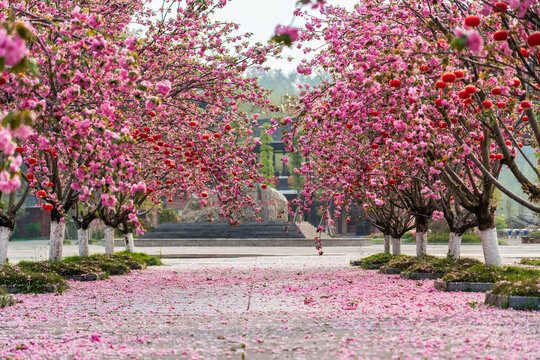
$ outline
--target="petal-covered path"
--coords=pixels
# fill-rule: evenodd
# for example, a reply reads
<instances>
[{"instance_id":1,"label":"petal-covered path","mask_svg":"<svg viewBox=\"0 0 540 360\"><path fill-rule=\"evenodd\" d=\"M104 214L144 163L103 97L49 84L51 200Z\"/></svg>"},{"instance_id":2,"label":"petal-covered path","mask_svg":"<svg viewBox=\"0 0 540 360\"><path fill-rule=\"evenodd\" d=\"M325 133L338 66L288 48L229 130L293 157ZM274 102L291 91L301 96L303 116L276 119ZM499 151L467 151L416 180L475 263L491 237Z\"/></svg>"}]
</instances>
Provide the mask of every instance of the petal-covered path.
<instances>
[{"instance_id":1,"label":"petal-covered path","mask_svg":"<svg viewBox=\"0 0 540 360\"><path fill-rule=\"evenodd\" d=\"M523 312L490 308L483 305L484 294L434 292L432 281L417 282L350 267L344 257L278 257L228 260L184 261L180 264L148 270L99 282L73 283L72 288L61 295L30 295L18 296L23 302L15 306L0 310L0 358L29 359L107 359L124 358L145 359L178 358L201 359L263 359L267 358L322 359L336 358L369 359L470 359L540 359L540 312Z\"/></svg>"}]
</instances>

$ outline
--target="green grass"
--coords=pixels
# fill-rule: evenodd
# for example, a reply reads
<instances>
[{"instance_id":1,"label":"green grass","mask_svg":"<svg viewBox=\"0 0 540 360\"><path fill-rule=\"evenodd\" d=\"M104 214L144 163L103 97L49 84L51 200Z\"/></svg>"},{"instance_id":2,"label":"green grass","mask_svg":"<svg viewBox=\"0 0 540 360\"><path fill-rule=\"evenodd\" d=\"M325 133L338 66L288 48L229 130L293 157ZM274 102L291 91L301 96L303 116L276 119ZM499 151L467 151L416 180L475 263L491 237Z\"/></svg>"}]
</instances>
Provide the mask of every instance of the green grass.
<instances>
[{"instance_id":1,"label":"green grass","mask_svg":"<svg viewBox=\"0 0 540 360\"><path fill-rule=\"evenodd\" d=\"M528 265L539 266L540 266L540 259L523 258L522 260L521 258L520 264Z\"/></svg>"},{"instance_id":2,"label":"green grass","mask_svg":"<svg viewBox=\"0 0 540 360\"><path fill-rule=\"evenodd\" d=\"M21 302L20 300L14 299L11 295L7 294L4 290L0 288L0 309L10 306L12 306L16 304Z\"/></svg>"},{"instance_id":3,"label":"green grass","mask_svg":"<svg viewBox=\"0 0 540 360\"><path fill-rule=\"evenodd\" d=\"M526 278L520 281L514 282L503 280L495 284L491 291L497 295L520 296L525 296L540 297L540 278Z\"/></svg>"},{"instance_id":4,"label":"green grass","mask_svg":"<svg viewBox=\"0 0 540 360\"><path fill-rule=\"evenodd\" d=\"M395 258L386 264L386 268L395 268L403 271L407 270L418 263L423 263L426 261L430 261L438 258L432 256L428 256L421 258L403 255L399 255L401 256Z\"/></svg>"},{"instance_id":5,"label":"green grass","mask_svg":"<svg viewBox=\"0 0 540 360\"><path fill-rule=\"evenodd\" d=\"M1 267L0 268L0 286L5 288L10 287L16 287L21 288L23 293L38 293L49 292L47 289L51 287L60 292L68 288L68 283L59 275L55 273L47 273L29 272L17 266L6 265Z\"/></svg>"},{"instance_id":6,"label":"green grass","mask_svg":"<svg viewBox=\"0 0 540 360\"><path fill-rule=\"evenodd\" d=\"M360 260L360 267L361 267L367 270L369 265L379 265L383 266L395 258L397 257L391 254L378 253L373 255L372 255ZM351 261L351 264L353 264L353 261Z\"/></svg>"},{"instance_id":7,"label":"green grass","mask_svg":"<svg viewBox=\"0 0 540 360\"><path fill-rule=\"evenodd\" d=\"M535 269L531 269L514 266L495 267L487 266L483 264L479 264L469 268L464 268L458 269L448 272L443 276L442 280L449 282L485 282L492 283L504 280L510 282L516 282L531 279L536 279L540 278L540 270Z\"/></svg>"},{"instance_id":8,"label":"green grass","mask_svg":"<svg viewBox=\"0 0 540 360\"><path fill-rule=\"evenodd\" d=\"M132 254L122 253L118 253L113 255L97 254L86 257L72 256L56 262L46 261L39 261L35 262L27 261L20 262L17 266L7 265L0 267L0 287L6 288L11 287L17 287L22 289L24 293L38 293L47 292L50 288L55 289L60 292L67 288L68 284L63 277L74 276L81 276L91 274L96 274L100 280L112 275L128 274L132 269L139 269L144 268L148 265L163 265L160 259L141 253ZM0 292L0 304L9 302L8 297Z\"/></svg>"},{"instance_id":9,"label":"green grass","mask_svg":"<svg viewBox=\"0 0 540 360\"><path fill-rule=\"evenodd\" d=\"M99 268L109 276L112 275L120 275L125 274L129 274L133 264L138 264L136 261L131 264L127 264L125 261L121 261L119 257L115 257L115 255L96 254L88 257L73 256L64 258L63 261L68 263L79 264L83 266L88 267ZM134 259L129 258L130 262Z\"/></svg>"},{"instance_id":10,"label":"green grass","mask_svg":"<svg viewBox=\"0 0 540 360\"><path fill-rule=\"evenodd\" d=\"M100 268L96 266L63 261L57 261L53 262L49 261L38 261L34 262L30 261L21 261L16 265L27 272L50 273L55 273L63 277L70 276L81 276L91 274L97 274L99 279L103 279L107 277L107 274Z\"/></svg>"},{"instance_id":11,"label":"green grass","mask_svg":"<svg viewBox=\"0 0 540 360\"><path fill-rule=\"evenodd\" d=\"M406 270L410 272L427 273L442 273L444 274L448 272L462 269L466 269L483 264L478 260L470 258L461 258L455 262L453 259L446 258L442 258L424 257L416 260L418 261Z\"/></svg>"},{"instance_id":12,"label":"green grass","mask_svg":"<svg viewBox=\"0 0 540 360\"><path fill-rule=\"evenodd\" d=\"M148 255L144 253L131 253L126 251L123 251L116 254L122 254L127 255L133 258L141 260L145 262L147 266L162 266L163 264L162 260L160 258L153 256Z\"/></svg>"}]
</instances>

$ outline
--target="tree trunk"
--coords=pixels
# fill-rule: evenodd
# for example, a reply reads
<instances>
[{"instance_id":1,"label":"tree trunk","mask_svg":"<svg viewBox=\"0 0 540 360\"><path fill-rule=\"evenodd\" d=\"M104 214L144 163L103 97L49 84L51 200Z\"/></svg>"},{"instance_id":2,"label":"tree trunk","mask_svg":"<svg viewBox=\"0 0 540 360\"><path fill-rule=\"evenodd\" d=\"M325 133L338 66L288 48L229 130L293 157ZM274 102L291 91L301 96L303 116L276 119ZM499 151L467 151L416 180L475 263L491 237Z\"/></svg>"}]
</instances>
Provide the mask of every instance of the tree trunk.
<instances>
[{"instance_id":1,"label":"tree trunk","mask_svg":"<svg viewBox=\"0 0 540 360\"><path fill-rule=\"evenodd\" d=\"M401 238L396 238L392 237L392 254L396 256L399 255L401 255Z\"/></svg>"},{"instance_id":2,"label":"tree trunk","mask_svg":"<svg viewBox=\"0 0 540 360\"><path fill-rule=\"evenodd\" d=\"M127 252L132 253L135 251L134 241L133 237L133 233L129 232L130 233L124 234L125 247Z\"/></svg>"},{"instance_id":3,"label":"tree trunk","mask_svg":"<svg viewBox=\"0 0 540 360\"><path fill-rule=\"evenodd\" d=\"M105 253L108 254L114 254L114 228L110 226L105 226Z\"/></svg>"},{"instance_id":4,"label":"tree trunk","mask_svg":"<svg viewBox=\"0 0 540 360\"><path fill-rule=\"evenodd\" d=\"M65 223L60 221L52 220L51 218L50 229L50 233L49 256L49 260L54 261L58 261L62 260L63 243L65 235Z\"/></svg>"},{"instance_id":5,"label":"tree trunk","mask_svg":"<svg viewBox=\"0 0 540 360\"><path fill-rule=\"evenodd\" d=\"M88 239L89 233L88 229L80 228L76 230L78 234L79 252L79 256L84 257L90 256L89 255L89 250Z\"/></svg>"},{"instance_id":6,"label":"tree trunk","mask_svg":"<svg viewBox=\"0 0 540 360\"><path fill-rule=\"evenodd\" d=\"M449 245L448 255L455 261L459 260L460 256L460 250L461 246L462 234L459 234L454 232L450 232Z\"/></svg>"},{"instance_id":7,"label":"tree trunk","mask_svg":"<svg viewBox=\"0 0 540 360\"><path fill-rule=\"evenodd\" d=\"M13 230L8 227L1 226L0 229L0 265L5 265L7 261L7 253L8 249L9 239L13 231Z\"/></svg>"},{"instance_id":8,"label":"tree trunk","mask_svg":"<svg viewBox=\"0 0 540 360\"><path fill-rule=\"evenodd\" d=\"M418 257L422 257L427 255L427 236L428 236L427 232L417 232L416 235L416 256Z\"/></svg>"},{"instance_id":9,"label":"tree trunk","mask_svg":"<svg viewBox=\"0 0 540 360\"><path fill-rule=\"evenodd\" d=\"M384 254L390 254L391 250L391 236L389 235L384 235Z\"/></svg>"},{"instance_id":10,"label":"tree trunk","mask_svg":"<svg viewBox=\"0 0 540 360\"><path fill-rule=\"evenodd\" d=\"M428 222L428 218L421 216L415 216L416 238L416 257L422 257L427 255L427 238Z\"/></svg>"},{"instance_id":11,"label":"tree trunk","mask_svg":"<svg viewBox=\"0 0 540 360\"><path fill-rule=\"evenodd\" d=\"M485 264L489 266L501 266L502 263L499 251L498 240L497 232L495 227L480 230L480 236L485 260Z\"/></svg>"}]
</instances>

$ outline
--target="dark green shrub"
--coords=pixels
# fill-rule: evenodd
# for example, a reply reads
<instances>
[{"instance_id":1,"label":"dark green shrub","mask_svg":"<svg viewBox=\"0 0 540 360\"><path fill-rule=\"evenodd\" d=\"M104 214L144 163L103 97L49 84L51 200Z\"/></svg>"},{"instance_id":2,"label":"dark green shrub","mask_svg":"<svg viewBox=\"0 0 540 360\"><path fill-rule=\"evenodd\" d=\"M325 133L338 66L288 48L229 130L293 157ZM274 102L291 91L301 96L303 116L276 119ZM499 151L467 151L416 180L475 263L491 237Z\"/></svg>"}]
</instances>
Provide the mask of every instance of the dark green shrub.
<instances>
[{"instance_id":1,"label":"dark green shrub","mask_svg":"<svg viewBox=\"0 0 540 360\"><path fill-rule=\"evenodd\" d=\"M26 234L30 237L41 237L42 235L42 229L41 224L37 223L30 223L25 225L25 230Z\"/></svg>"},{"instance_id":2,"label":"dark green shrub","mask_svg":"<svg viewBox=\"0 0 540 360\"><path fill-rule=\"evenodd\" d=\"M441 234L432 233L428 235L428 243L448 243L449 241L449 233L445 233Z\"/></svg>"},{"instance_id":3,"label":"dark green shrub","mask_svg":"<svg viewBox=\"0 0 540 360\"><path fill-rule=\"evenodd\" d=\"M178 215L176 210L172 209L164 209L159 215L158 222L159 224L166 223L176 223L180 221L180 219Z\"/></svg>"}]
</instances>

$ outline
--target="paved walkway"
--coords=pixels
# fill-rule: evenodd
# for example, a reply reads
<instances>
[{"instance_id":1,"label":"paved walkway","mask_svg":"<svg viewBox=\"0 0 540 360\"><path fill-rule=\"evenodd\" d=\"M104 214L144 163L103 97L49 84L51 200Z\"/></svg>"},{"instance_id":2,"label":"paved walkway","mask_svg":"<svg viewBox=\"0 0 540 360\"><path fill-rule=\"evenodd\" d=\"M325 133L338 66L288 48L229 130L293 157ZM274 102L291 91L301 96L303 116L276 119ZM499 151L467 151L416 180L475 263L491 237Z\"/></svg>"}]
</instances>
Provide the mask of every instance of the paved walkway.
<instances>
[{"instance_id":1,"label":"paved walkway","mask_svg":"<svg viewBox=\"0 0 540 360\"><path fill-rule=\"evenodd\" d=\"M168 257L184 258L253 256L318 256L314 247L143 247L136 250L153 255ZM44 260L48 258L48 241L18 241L9 243L8 257L13 263L22 260ZM540 244L524 244L515 243L500 246L501 255L504 263L513 263L524 257L540 257ZM348 259L357 259L380 252L384 249L382 244L374 244L370 246L352 247L337 247L325 246L323 250L326 256L342 256ZM483 259L481 244L463 244L462 249L463 256ZM446 256L448 249L448 245L428 244L427 253L438 256ZM77 245L64 245L63 256L78 255L78 249ZM415 255L415 244L402 244L402 250L404 254ZM90 245L90 253L104 253L104 246ZM123 248L117 248L118 252Z\"/></svg>"},{"instance_id":2,"label":"paved walkway","mask_svg":"<svg viewBox=\"0 0 540 360\"><path fill-rule=\"evenodd\" d=\"M345 256L289 256L229 259L167 260L169 266L151 269L98 282L74 283L71 289L60 295L19 295L22 304L0 310L0 358L36 359L358 359L540 359L540 312L523 312L490 308L483 305L484 294L434 292L432 281L417 282L350 267Z\"/></svg>"}]
</instances>

